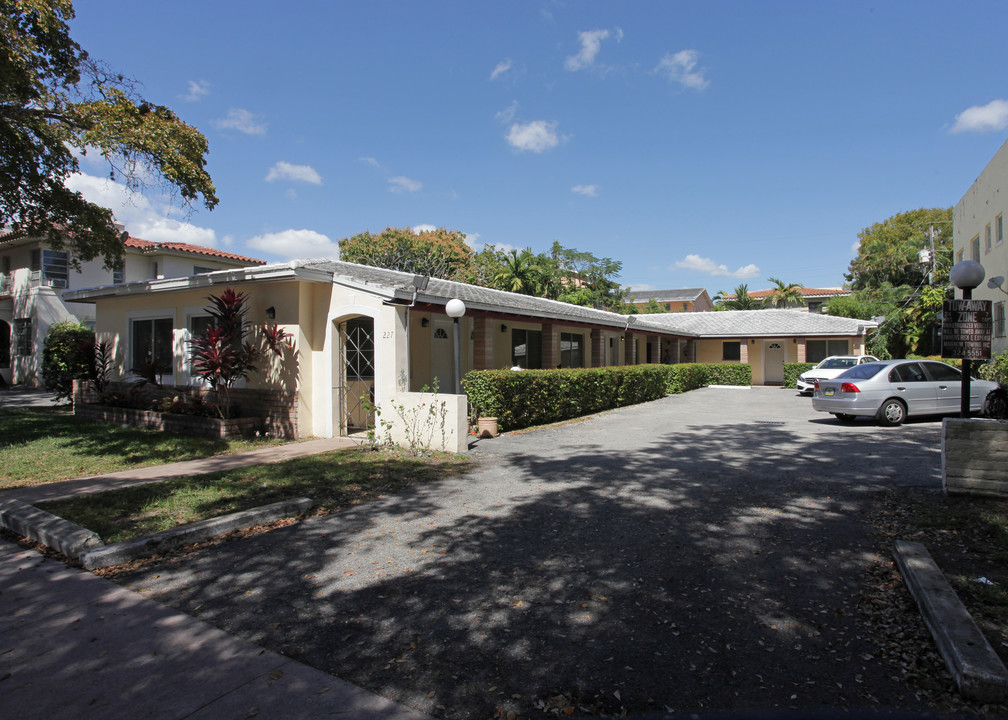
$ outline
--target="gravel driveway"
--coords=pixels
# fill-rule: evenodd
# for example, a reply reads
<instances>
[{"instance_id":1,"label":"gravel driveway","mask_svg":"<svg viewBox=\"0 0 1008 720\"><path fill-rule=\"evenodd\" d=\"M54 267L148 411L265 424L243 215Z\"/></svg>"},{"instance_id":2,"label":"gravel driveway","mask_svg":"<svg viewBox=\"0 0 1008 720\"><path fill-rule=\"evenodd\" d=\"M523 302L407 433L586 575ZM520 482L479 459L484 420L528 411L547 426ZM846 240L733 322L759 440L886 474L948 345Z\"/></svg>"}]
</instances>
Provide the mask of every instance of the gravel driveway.
<instances>
[{"instance_id":1,"label":"gravel driveway","mask_svg":"<svg viewBox=\"0 0 1008 720\"><path fill-rule=\"evenodd\" d=\"M430 714L450 718L618 713L706 712L745 709L926 708L889 662L881 659L860 606L867 568L880 549L867 515L881 494L894 487L940 488L940 422L916 422L887 430L866 422L842 426L787 389L709 389L593 416L588 420L481 441L472 453L480 465L467 475L361 506L119 575L117 581L227 630Z\"/></svg>"}]
</instances>

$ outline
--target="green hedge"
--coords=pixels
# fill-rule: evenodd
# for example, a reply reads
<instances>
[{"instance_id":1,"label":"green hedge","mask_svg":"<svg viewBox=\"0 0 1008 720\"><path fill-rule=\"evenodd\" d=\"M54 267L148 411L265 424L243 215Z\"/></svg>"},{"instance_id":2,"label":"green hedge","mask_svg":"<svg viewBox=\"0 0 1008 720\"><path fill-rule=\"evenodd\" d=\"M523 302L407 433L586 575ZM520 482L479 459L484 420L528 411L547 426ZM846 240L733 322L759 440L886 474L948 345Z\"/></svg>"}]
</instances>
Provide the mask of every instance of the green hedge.
<instances>
[{"instance_id":1,"label":"green hedge","mask_svg":"<svg viewBox=\"0 0 1008 720\"><path fill-rule=\"evenodd\" d=\"M797 380L798 376L816 366L816 363L796 363L784 363L784 381L783 388L797 388Z\"/></svg>"},{"instance_id":2,"label":"green hedge","mask_svg":"<svg viewBox=\"0 0 1008 720\"><path fill-rule=\"evenodd\" d=\"M486 417L497 417L499 430L511 430L556 422L595 413L609 409L658 399L672 393L679 393L713 384L751 385L751 367L739 364L684 364L680 365L645 365L587 369L513 370L482 370L469 372L462 381L475 415Z\"/></svg>"}]
</instances>

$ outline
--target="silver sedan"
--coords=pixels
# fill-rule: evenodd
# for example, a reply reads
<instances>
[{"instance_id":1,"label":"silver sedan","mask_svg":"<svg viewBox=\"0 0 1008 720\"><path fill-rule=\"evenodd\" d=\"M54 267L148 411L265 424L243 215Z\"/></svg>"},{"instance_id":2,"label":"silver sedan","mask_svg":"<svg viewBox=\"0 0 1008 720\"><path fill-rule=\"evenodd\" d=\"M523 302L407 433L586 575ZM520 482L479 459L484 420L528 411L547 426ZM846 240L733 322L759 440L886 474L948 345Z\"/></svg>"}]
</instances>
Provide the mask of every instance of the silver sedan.
<instances>
[{"instance_id":1,"label":"silver sedan","mask_svg":"<svg viewBox=\"0 0 1008 720\"><path fill-rule=\"evenodd\" d=\"M850 421L859 416L875 417L882 425L899 426L908 416L954 414L961 410L961 374L959 370L941 362L921 360L891 360L861 364L830 380L816 382L812 402L814 410L831 413L842 421ZM973 412L980 411L988 394L997 387L997 383L972 378L970 385L970 407Z\"/></svg>"}]
</instances>

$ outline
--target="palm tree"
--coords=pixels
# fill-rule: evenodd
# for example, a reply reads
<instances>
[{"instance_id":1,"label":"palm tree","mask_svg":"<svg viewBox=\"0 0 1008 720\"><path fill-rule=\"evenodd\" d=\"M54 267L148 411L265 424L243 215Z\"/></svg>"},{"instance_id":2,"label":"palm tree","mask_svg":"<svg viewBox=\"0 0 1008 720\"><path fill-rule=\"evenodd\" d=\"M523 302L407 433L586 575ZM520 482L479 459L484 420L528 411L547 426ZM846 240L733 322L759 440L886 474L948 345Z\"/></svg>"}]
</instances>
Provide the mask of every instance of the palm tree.
<instances>
[{"instance_id":1,"label":"palm tree","mask_svg":"<svg viewBox=\"0 0 1008 720\"><path fill-rule=\"evenodd\" d=\"M520 251L512 250L503 257L503 262L494 275L493 280L496 287L507 291L529 295L537 295L540 288L540 271L535 257L530 248Z\"/></svg>"},{"instance_id":2,"label":"palm tree","mask_svg":"<svg viewBox=\"0 0 1008 720\"><path fill-rule=\"evenodd\" d=\"M748 294L748 285L744 283L736 287L734 292L735 296L733 299L727 300L722 303L729 309L734 310L753 310L758 308L758 302Z\"/></svg>"},{"instance_id":3,"label":"palm tree","mask_svg":"<svg viewBox=\"0 0 1008 720\"><path fill-rule=\"evenodd\" d=\"M780 309L797 304L802 304L804 300L801 284L797 283L786 284L782 281L772 277L767 279L777 287L772 288L769 294L764 301L764 307L771 307Z\"/></svg>"}]
</instances>

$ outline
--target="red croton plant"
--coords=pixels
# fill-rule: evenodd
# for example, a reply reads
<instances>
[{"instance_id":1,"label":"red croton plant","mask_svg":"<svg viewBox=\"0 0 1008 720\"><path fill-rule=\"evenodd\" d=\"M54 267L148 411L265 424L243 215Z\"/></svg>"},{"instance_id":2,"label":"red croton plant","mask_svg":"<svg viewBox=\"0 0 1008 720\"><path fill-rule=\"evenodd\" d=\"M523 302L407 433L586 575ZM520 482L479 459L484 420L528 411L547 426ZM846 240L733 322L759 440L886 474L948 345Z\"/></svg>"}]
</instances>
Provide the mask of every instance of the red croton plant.
<instances>
[{"instance_id":1,"label":"red croton plant","mask_svg":"<svg viewBox=\"0 0 1008 720\"><path fill-rule=\"evenodd\" d=\"M282 358L286 348L294 348L291 335L276 325L265 325L257 334L246 320L247 310L247 296L228 287L219 296L209 295L210 306L206 308L212 319L210 324L203 333L190 341L190 354L194 373L206 381L215 392L221 417L227 420L231 412L231 389L238 380L246 379L257 369L256 365L266 353Z\"/></svg>"}]
</instances>

